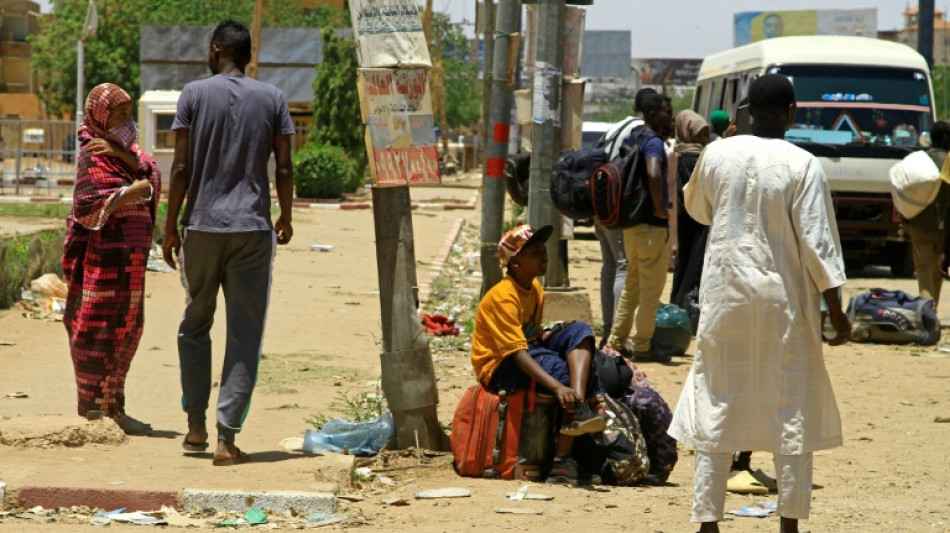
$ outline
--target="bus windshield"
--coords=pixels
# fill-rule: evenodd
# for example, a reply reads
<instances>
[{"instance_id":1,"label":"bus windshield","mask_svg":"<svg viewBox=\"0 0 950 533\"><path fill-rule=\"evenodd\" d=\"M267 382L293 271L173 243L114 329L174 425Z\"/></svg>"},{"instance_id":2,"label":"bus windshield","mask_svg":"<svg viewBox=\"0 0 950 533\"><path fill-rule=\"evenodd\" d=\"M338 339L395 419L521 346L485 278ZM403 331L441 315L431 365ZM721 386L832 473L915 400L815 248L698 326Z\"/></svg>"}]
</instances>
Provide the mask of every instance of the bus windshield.
<instances>
[{"instance_id":1,"label":"bus windshield","mask_svg":"<svg viewBox=\"0 0 950 533\"><path fill-rule=\"evenodd\" d=\"M771 67L768 72L787 76L794 85L798 102L798 112L795 125L786 135L787 140L792 141L839 145L849 144L906 147L920 147L920 135L930 130L932 119L929 76L920 70L890 67L827 65L781 65Z\"/></svg>"}]
</instances>

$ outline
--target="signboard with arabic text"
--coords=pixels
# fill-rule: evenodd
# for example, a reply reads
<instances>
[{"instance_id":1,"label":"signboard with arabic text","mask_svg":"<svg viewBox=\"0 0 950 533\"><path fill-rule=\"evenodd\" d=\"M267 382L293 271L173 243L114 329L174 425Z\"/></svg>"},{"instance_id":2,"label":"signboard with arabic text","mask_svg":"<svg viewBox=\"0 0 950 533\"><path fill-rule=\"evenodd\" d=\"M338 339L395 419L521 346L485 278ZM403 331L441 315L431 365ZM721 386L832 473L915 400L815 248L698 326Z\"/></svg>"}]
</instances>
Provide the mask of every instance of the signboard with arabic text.
<instances>
[{"instance_id":1,"label":"signboard with arabic text","mask_svg":"<svg viewBox=\"0 0 950 533\"><path fill-rule=\"evenodd\" d=\"M364 68L385 67L432 67L428 48L423 31L418 4L413 0L349 0L351 20L357 42L360 66Z\"/></svg>"},{"instance_id":2,"label":"signboard with arabic text","mask_svg":"<svg viewBox=\"0 0 950 533\"><path fill-rule=\"evenodd\" d=\"M374 185L401 185L440 182L438 155L427 72L424 68L402 68L398 69L359 69L359 85L362 117L366 127L366 141L370 156L370 167Z\"/></svg>"}]
</instances>

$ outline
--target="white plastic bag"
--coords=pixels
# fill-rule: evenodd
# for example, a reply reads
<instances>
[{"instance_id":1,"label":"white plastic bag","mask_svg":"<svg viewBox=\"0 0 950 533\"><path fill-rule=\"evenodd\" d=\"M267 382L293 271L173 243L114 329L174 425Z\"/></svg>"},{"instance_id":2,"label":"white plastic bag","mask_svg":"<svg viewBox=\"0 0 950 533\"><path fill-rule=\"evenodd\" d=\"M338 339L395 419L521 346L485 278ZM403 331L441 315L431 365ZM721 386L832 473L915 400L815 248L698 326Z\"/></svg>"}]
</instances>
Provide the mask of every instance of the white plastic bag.
<instances>
[{"instance_id":1,"label":"white plastic bag","mask_svg":"<svg viewBox=\"0 0 950 533\"><path fill-rule=\"evenodd\" d=\"M900 162L894 165L889 172L892 189L892 197L897 211L906 218L911 219L919 214L936 199L941 183L941 173L931 157L924 151L917 151L907 156Z\"/></svg>"}]
</instances>

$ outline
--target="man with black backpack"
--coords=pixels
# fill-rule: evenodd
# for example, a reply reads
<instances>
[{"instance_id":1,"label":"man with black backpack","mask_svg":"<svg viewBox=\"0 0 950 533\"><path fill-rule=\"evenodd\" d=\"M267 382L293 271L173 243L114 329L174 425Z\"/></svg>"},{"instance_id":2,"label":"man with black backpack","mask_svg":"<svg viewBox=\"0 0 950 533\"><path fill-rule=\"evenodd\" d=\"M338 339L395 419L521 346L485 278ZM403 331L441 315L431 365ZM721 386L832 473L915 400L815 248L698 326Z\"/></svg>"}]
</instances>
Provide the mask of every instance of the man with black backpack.
<instances>
[{"instance_id":1,"label":"man with black backpack","mask_svg":"<svg viewBox=\"0 0 950 533\"><path fill-rule=\"evenodd\" d=\"M614 349L638 359L648 360L654 357L650 350L650 344L655 327L655 317L665 285L668 266L668 244L669 240L667 207L669 196L666 183L667 167L666 150L661 136L670 132L673 120L671 101L667 95L649 94L643 97L644 127L636 130L625 140L625 144L638 146L645 164L635 168L634 178L648 188L653 210L641 222L623 231L624 247L627 259L627 275L608 342ZM636 326L633 353L626 349L625 343L635 321Z\"/></svg>"},{"instance_id":2,"label":"man with black backpack","mask_svg":"<svg viewBox=\"0 0 950 533\"><path fill-rule=\"evenodd\" d=\"M613 326L615 313L622 294L627 272L627 261L624 249L622 229L605 227L595 217L594 224L595 235L599 242L602 255L601 282L600 281L603 334L599 347L602 348L607 341ZM615 158L619 153L622 143L635 129L643 126L643 98L650 94L658 94L654 89L644 88L637 92L634 103L634 114L613 125L595 146L602 146L608 150L609 159Z\"/></svg>"}]
</instances>

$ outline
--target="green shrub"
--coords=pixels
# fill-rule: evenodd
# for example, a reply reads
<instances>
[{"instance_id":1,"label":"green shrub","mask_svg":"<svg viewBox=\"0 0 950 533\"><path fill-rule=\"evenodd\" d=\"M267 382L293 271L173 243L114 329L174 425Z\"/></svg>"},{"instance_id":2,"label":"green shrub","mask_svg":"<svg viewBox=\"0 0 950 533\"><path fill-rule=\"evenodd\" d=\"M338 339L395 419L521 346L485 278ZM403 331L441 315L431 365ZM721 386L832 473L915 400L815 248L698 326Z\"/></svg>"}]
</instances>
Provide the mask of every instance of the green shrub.
<instances>
[{"instance_id":1,"label":"green shrub","mask_svg":"<svg viewBox=\"0 0 950 533\"><path fill-rule=\"evenodd\" d=\"M0 308L9 308L20 300L22 287L29 287L31 281L46 273L54 273L62 277L63 273L61 264L65 231L43 231L30 236L18 236L0 239Z\"/></svg>"},{"instance_id":2,"label":"green shrub","mask_svg":"<svg viewBox=\"0 0 950 533\"><path fill-rule=\"evenodd\" d=\"M300 198L340 198L342 194L355 192L363 183L363 177L362 173L342 148L324 144L308 144L295 153L293 158L294 178L296 189L296 196Z\"/></svg>"}]
</instances>

